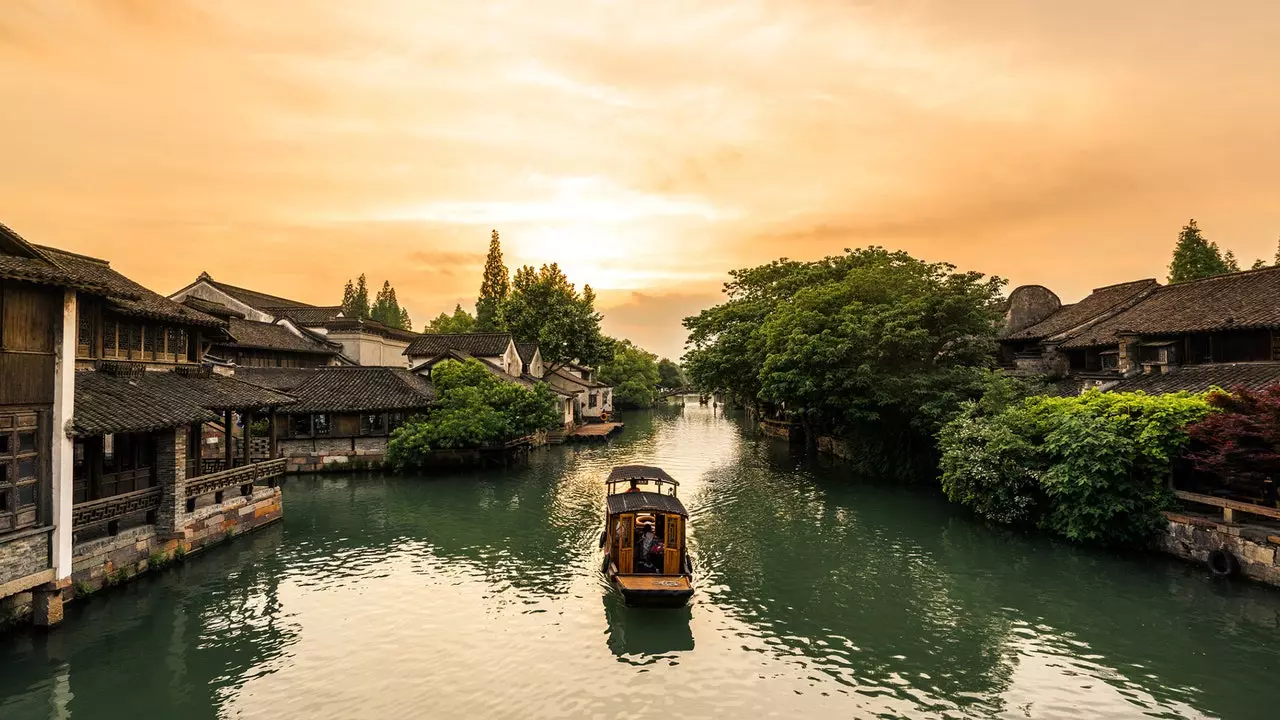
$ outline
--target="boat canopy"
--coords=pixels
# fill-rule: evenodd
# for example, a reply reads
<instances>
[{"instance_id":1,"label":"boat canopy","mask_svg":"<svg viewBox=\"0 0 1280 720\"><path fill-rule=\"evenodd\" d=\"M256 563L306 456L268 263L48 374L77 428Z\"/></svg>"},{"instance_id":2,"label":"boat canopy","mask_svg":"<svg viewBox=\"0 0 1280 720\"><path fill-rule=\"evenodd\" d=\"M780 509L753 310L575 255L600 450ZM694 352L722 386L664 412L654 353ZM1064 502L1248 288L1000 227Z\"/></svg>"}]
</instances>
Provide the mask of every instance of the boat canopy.
<instances>
[{"instance_id":1,"label":"boat canopy","mask_svg":"<svg viewBox=\"0 0 1280 720\"><path fill-rule=\"evenodd\" d=\"M607 496L607 509L609 515L647 511L668 514L674 514L684 517L688 517L688 513L682 503L675 496L652 492L639 491L634 492L614 494Z\"/></svg>"},{"instance_id":2,"label":"boat canopy","mask_svg":"<svg viewBox=\"0 0 1280 720\"><path fill-rule=\"evenodd\" d=\"M662 469L657 467L638 465L626 465L613 468L605 483L626 482L632 480L654 480L678 486L678 482Z\"/></svg>"}]
</instances>

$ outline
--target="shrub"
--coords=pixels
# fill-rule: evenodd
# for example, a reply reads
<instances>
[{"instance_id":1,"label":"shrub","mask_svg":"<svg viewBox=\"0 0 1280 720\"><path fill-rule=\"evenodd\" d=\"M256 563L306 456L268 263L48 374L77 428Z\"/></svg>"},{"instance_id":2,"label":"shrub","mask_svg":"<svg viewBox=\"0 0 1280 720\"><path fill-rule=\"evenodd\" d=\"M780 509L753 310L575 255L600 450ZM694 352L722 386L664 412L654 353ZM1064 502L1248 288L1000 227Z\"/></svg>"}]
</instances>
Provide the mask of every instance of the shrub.
<instances>
[{"instance_id":1,"label":"shrub","mask_svg":"<svg viewBox=\"0 0 1280 720\"><path fill-rule=\"evenodd\" d=\"M1077 397L1035 397L985 416L975 403L947 424L940 433L942 485L950 498L972 508L983 517L1010 524L1035 524L1077 542L1107 545L1139 544L1149 539L1162 524L1160 512L1171 499L1166 485L1172 461L1187 444L1187 426L1205 417L1212 410L1203 397L1183 393L1159 396L1091 391Z\"/></svg>"},{"instance_id":2,"label":"shrub","mask_svg":"<svg viewBox=\"0 0 1280 720\"><path fill-rule=\"evenodd\" d=\"M1260 496L1264 481L1280 477L1280 385L1274 385L1257 393L1241 387L1229 393L1216 388L1207 397L1207 401L1217 412L1192 425L1188 430L1193 449L1186 455L1196 470L1213 476L1221 484L1247 495Z\"/></svg>"}]
</instances>

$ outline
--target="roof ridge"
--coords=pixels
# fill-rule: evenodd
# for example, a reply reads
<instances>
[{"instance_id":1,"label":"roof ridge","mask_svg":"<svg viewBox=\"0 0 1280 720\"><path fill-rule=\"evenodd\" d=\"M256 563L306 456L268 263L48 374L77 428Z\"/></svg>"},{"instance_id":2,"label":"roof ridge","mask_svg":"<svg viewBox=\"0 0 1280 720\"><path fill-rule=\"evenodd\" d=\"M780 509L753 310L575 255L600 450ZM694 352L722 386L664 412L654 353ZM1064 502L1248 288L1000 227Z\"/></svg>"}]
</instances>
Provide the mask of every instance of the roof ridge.
<instances>
[{"instance_id":1,"label":"roof ridge","mask_svg":"<svg viewBox=\"0 0 1280 720\"><path fill-rule=\"evenodd\" d=\"M197 281L202 279L214 285L250 293L277 300L285 301L287 303L291 303L294 308L299 306L313 308L317 306L264 292L215 280L206 272L202 272ZM270 307L289 307L289 305L276 305Z\"/></svg>"},{"instance_id":2,"label":"roof ridge","mask_svg":"<svg viewBox=\"0 0 1280 720\"><path fill-rule=\"evenodd\" d=\"M1132 285L1150 283L1160 286L1159 281L1155 278L1147 278L1145 279L1134 280L1106 285L1094 288L1091 292L1091 294L1101 291L1125 286Z\"/></svg>"},{"instance_id":3,"label":"roof ridge","mask_svg":"<svg viewBox=\"0 0 1280 720\"><path fill-rule=\"evenodd\" d=\"M1174 283L1166 284L1159 287L1168 288L1182 286L1235 277L1243 275L1261 274L1267 272L1280 271L1280 265L1276 265L1260 268L1247 270L1243 270L1217 275Z\"/></svg>"},{"instance_id":4,"label":"roof ridge","mask_svg":"<svg viewBox=\"0 0 1280 720\"><path fill-rule=\"evenodd\" d=\"M58 255L64 255L91 262L110 268L110 261L105 259L73 252L58 248L30 243L34 247L42 251L48 251Z\"/></svg>"}]
</instances>

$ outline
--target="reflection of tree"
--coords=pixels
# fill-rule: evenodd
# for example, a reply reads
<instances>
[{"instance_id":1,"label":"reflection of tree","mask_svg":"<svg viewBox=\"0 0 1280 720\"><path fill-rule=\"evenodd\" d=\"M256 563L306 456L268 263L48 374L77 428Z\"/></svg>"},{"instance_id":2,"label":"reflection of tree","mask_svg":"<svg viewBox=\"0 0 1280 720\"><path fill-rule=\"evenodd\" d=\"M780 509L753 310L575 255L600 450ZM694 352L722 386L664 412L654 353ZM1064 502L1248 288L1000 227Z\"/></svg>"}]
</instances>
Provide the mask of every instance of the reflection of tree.
<instances>
[{"instance_id":1,"label":"reflection of tree","mask_svg":"<svg viewBox=\"0 0 1280 720\"><path fill-rule=\"evenodd\" d=\"M774 652L818 669L837 681L917 703L921 710L937 711L953 706L942 698L960 699L970 710L1000 711L998 698L1008 684L1013 667L1004 650L1009 626L996 604L964 588L935 562L941 538L920 528L934 526L944 517L942 507L900 489L850 483L818 483L789 456L776 454L776 445L764 442L735 465L714 472L704 480L704 492L694 499L694 543L702 576L698 581L715 601L758 629Z\"/></svg>"}]
</instances>

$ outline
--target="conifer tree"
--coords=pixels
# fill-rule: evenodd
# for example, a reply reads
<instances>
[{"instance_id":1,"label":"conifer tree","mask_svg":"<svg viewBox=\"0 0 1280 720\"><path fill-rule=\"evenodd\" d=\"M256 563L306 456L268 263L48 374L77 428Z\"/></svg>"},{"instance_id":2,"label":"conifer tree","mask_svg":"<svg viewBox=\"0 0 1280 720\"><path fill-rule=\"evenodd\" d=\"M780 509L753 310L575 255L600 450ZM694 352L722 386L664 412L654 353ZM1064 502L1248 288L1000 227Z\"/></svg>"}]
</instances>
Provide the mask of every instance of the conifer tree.
<instances>
[{"instance_id":1,"label":"conifer tree","mask_svg":"<svg viewBox=\"0 0 1280 720\"><path fill-rule=\"evenodd\" d=\"M1274 265L1280 266L1280 241L1277 242L1277 248L1274 260Z\"/></svg>"},{"instance_id":2,"label":"conifer tree","mask_svg":"<svg viewBox=\"0 0 1280 720\"><path fill-rule=\"evenodd\" d=\"M362 273L354 286L349 279L344 290L344 294L342 310L344 316L348 318L366 320L371 318L371 311L366 276Z\"/></svg>"},{"instance_id":3,"label":"conifer tree","mask_svg":"<svg viewBox=\"0 0 1280 720\"><path fill-rule=\"evenodd\" d=\"M1195 220L1191 219L1181 230L1169 268L1170 272L1168 279L1169 283L1176 283L1224 274L1232 272L1228 259L1234 264L1234 257L1229 251L1225 259L1216 244L1208 241L1202 236Z\"/></svg>"},{"instance_id":4,"label":"conifer tree","mask_svg":"<svg viewBox=\"0 0 1280 720\"><path fill-rule=\"evenodd\" d=\"M476 305L477 331L494 331L503 329L505 325L502 308L510 292L510 281L507 269L503 260L498 231L494 229L492 233L479 296Z\"/></svg>"}]
</instances>

